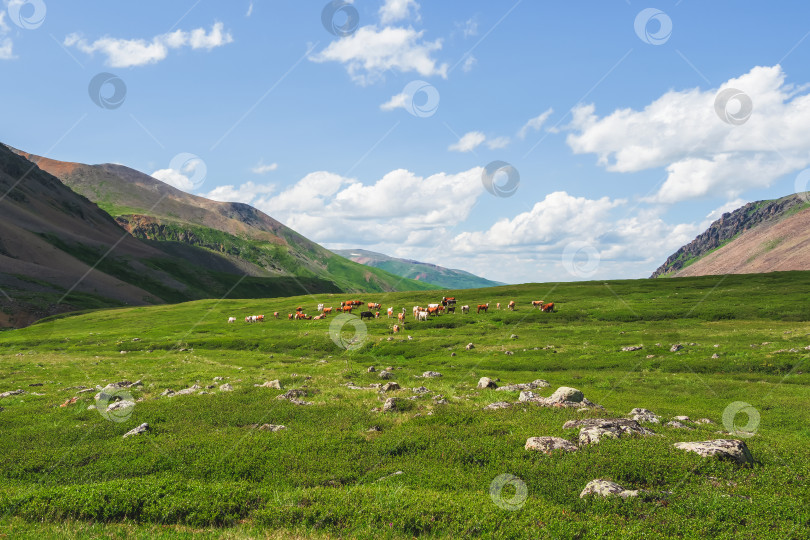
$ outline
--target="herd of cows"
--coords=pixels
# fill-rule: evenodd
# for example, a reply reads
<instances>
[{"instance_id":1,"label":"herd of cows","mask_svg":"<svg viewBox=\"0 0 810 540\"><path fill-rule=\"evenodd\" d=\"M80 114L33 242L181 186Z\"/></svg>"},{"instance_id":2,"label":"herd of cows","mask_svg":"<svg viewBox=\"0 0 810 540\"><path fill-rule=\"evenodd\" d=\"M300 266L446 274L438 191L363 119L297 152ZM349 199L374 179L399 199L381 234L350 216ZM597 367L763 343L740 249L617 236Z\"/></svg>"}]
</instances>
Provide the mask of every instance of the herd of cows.
<instances>
[{"instance_id":1,"label":"herd of cows","mask_svg":"<svg viewBox=\"0 0 810 540\"><path fill-rule=\"evenodd\" d=\"M318 316L307 315L301 307L297 307L294 313L288 313L288 320L319 320L336 311L340 313L351 313L356 309L363 309L364 303L359 300L342 301L339 308L325 307L322 303L317 305ZM413 318L418 321L426 321L432 316L440 316L446 312L455 314L457 301L455 297L442 297L441 302L427 305L427 307L413 306L412 311ZM366 319L380 318L381 304L370 302L365 305L368 310L360 311L359 315L361 320ZM394 307L388 307L386 311L387 318L392 318L396 315L398 322L404 325L407 311L404 306L400 312L395 313ZM547 313L555 311L554 303L546 303L540 300L531 302L532 307ZM264 322L265 315L253 315L244 317L246 323ZM476 313L487 313L490 306L490 302L476 305ZM464 305L460 307L462 314L469 314L471 305ZM512 299L506 306L509 310L514 311L517 305ZM229 316L228 323L235 323L238 319ZM274 312L272 316L276 319L280 318L279 312ZM394 325L394 332L399 331L400 325ZM501 310L501 302L496 303L496 309Z\"/></svg>"}]
</instances>

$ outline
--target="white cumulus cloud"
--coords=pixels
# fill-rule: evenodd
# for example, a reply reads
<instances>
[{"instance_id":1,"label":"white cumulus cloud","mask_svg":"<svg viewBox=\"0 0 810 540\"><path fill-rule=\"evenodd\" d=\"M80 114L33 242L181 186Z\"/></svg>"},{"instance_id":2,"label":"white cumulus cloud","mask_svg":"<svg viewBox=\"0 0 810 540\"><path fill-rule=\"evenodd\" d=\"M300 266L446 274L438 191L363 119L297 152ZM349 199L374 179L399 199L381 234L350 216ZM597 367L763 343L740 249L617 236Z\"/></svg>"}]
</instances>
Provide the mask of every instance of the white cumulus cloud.
<instances>
[{"instance_id":1,"label":"white cumulus cloud","mask_svg":"<svg viewBox=\"0 0 810 540\"><path fill-rule=\"evenodd\" d=\"M717 196L733 199L750 189L767 187L780 177L810 166L807 142L810 138L810 98L805 87L796 87L787 83L781 65L771 67L756 67L740 77L728 80L717 88L708 90L694 89L667 92L641 110L619 109L603 117L598 116L593 105L583 105L574 109L567 142L575 153L594 153L602 167L614 172L634 172L664 167L667 174L666 181L650 201L671 203L708 196ZM718 91L728 88L738 89L751 98L754 112L743 125L732 125L721 120L714 108ZM739 102L731 101L728 110L734 112L732 107Z\"/></svg>"},{"instance_id":2,"label":"white cumulus cloud","mask_svg":"<svg viewBox=\"0 0 810 540\"><path fill-rule=\"evenodd\" d=\"M194 50L209 50L234 42L230 32L225 31L223 23L216 22L208 32L203 28L199 28L189 31L178 30L173 32L156 36L149 41L142 39L126 39L103 37L90 43L79 34L75 33L68 35L62 43L67 47L74 47L87 54L98 52L106 56L106 64L111 67L121 68L147 65L164 60L168 55L170 50L188 47Z\"/></svg>"},{"instance_id":3,"label":"white cumulus cloud","mask_svg":"<svg viewBox=\"0 0 810 540\"><path fill-rule=\"evenodd\" d=\"M240 202L248 204L258 197L272 193L276 190L275 186L256 184L252 182L247 182L237 187L232 185L219 186L203 196L213 200L224 202Z\"/></svg>"},{"instance_id":4,"label":"white cumulus cloud","mask_svg":"<svg viewBox=\"0 0 810 540\"><path fill-rule=\"evenodd\" d=\"M448 148L448 150L452 151L463 152L461 153L474 151L475 149L486 141L486 137L482 132L476 131L465 133L456 143L451 144Z\"/></svg>"},{"instance_id":5,"label":"white cumulus cloud","mask_svg":"<svg viewBox=\"0 0 810 540\"><path fill-rule=\"evenodd\" d=\"M415 18L418 22L419 18L418 12L420 5L414 0L385 0L384 4L380 7L379 12L382 25L406 19Z\"/></svg>"},{"instance_id":6,"label":"white cumulus cloud","mask_svg":"<svg viewBox=\"0 0 810 540\"><path fill-rule=\"evenodd\" d=\"M157 170L151 174L152 177L176 188L188 192L194 190L194 185L187 175L180 171L170 168Z\"/></svg>"},{"instance_id":7,"label":"white cumulus cloud","mask_svg":"<svg viewBox=\"0 0 810 540\"><path fill-rule=\"evenodd\" d=\"M411 97L404 93L400 93L391 97L387 102L380 105L380 109L384 111L389 111L394 110L398 108L408 109Z\"/></svg>"},{"instance_id":8,"label":"white cumulus cloud","mask_svg":"<svg viewBox=\"0 0 810 540\"><path fill-rule=\"evenodd\" d=\"M322 51L310 57L311 61L320 63L329 62L337 62L346 66L347 71L354 81L362 85L368 85L380 79L385 71L389 69L403 73L414 72L424 77L435 76L446 78L448 67L446 63L438 63L432 54L442 48L442 40L423 41L424 31L417 31L411 28L386 27L379 29L374 26L366 26L358 29L354 34L332 42Z\"/></svg>"}]
</instances>

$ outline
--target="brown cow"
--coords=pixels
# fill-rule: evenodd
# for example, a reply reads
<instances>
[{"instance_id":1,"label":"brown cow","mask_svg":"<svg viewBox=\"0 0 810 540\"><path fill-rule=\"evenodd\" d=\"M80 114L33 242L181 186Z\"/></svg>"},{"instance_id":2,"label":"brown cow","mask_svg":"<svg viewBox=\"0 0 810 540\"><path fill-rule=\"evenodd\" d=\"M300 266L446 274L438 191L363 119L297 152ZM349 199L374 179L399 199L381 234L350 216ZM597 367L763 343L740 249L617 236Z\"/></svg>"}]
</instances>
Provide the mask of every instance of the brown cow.
<instances>
[{"instance_id":1,"label":"brown cow","mask_svg":"<svg viewBox=\"0 0 810 540\"><path fill-rule=\"evenodd\" d=\"M513 300L508 303L508 308L512 311L516 310L515 309L515 300L514 302Z\"/></svg>"},{"instance_id":2,"label":"brown cow","mask_svg":"<svg viewBox=\"0 0 810 540\"><path fill-rule=\"evenodd\" d=\"M548 303L542 306L541 310L544 312L553 312L554 310L554 303L552 302L553 303Z\"/></svg>"},{"instance_id":3,"label":"brown cow","mask_svg":"<svg viewBox=\"0 0 810 540\"><path fill-rule=\"evenodd\" d=\"M540 308L543 306L544 302L542 300L538 300L536 301L532 301L531 303L533 307L537 307Z\"/></svg>"},{"instance_id":4,"label":"brown cow","mask_svg":"<svg viewBox=\"0 0 810 540\"><path fill-rule=\"evenodd\" d=\"M477 306L477 313L479 313L482 311L484 311L486 313L488 311L489 303L485 304L481 304Z\"/></svg>"},{"instance_id":5,"label":"brown cow","mask_svg":"<svg viewBox=\"0 0 810 540\"><path fill-rule=\"evenodd\" d=\"M279 317L279 312L274 312L274 318L278 319Z\"/></svg>"},{"instance_id":6,"label":"brown cow","mask_svg":"<svg viewBox=\"0 0 810 540\"><path fill-rule=\"evenodd\" d=\"M405 314L404 312L398 314L398 321L404 323L405 319Z\"/></svg>"},{"instance_id":7,"label":"brown cow","mask_svg":"<svg viewBox=\"0 0 810 540\"><path fill-rule=\"evenodd\" d=\"M331 314L333 307L323 308L323 314Z\"/></svg>"}]
</instances>

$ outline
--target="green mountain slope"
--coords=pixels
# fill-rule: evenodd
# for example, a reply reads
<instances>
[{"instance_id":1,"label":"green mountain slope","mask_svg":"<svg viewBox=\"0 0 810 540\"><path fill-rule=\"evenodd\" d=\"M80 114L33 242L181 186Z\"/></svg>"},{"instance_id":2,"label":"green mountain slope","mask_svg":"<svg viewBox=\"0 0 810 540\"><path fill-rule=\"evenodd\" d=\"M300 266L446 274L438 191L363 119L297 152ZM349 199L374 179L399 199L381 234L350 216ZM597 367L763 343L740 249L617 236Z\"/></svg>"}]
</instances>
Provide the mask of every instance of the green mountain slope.
<instances>
[{"instance_id":1,"label":"green mountain slope","mask_svg":"<svg viewBox=\"0 0 810 540\"><path fill-rule=\"evenodd\" d=\"M332 250L336 253L350 260L370 267L379 268L396 275L411 279L434 284L447 289L465 289L491 287L503 285L503 283L492 281L461 270L450 269L428 263L392 257L378 253L360 249L351 250Z\"/></svg>"}]
</instances>

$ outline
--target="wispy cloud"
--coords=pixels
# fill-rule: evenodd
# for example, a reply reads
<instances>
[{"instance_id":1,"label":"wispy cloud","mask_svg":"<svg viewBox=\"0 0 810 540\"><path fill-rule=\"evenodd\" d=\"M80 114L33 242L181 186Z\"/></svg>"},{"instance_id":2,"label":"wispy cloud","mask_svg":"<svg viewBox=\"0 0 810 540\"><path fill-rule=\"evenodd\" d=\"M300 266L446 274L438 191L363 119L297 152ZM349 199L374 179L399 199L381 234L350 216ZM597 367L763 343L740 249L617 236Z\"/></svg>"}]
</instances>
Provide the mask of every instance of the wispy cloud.
<instances>
[{"instance_id":1,"label":"wispy cloud","mask_svg":"<svg viewBox=\"0 0 810 540\"><path fill-rule=\"evenodd\" d=\"M278 163L265 164L261 159L258 164L251 169L254 174L261 175L277 170L278 166Z\"/></svg>"},{"instance_id":2,"label":"wispy cloud","mask_svg":"<svg viewBox=\"0 0 810 540\"><path fill-rule=\"evenodd\" d=\"M465 153L474 151L475 149L486 141L486 137L482 132L476 131L465 133L456 143L451 144L448 148L449 151L453 151Z\"/></svg>"},{"instance_id":3,"label":"wispy cloud","mask_svg":"<svg viewBox=\"0 0 810 540\"><path fill-rule=\"evenodd\" d=\"M75 33L68 35L62 43L67 47L75 47L79 50L91 55L96 52L106 55L106 62L108 66L120 68L139 66L156 63L165 59L168 55L169 51L188 47L194 50L210 50L233 42L232 34L224 30L224 23L216 22L208 33L204 28L199 28L189 31L178 30L170 33L156 36L149 41L142 39L124 39L104 37L90 43L79 34Z\"/></svg>"},{"instance_id":4,"label":"wispy cloud","mask_svg":"<svg viewBox=\"0 0 810 540\"><path fill-rule=\"evenodd\" d=\"M530 131L539 131L553 112L553 109L549 108L549 109L537 116L529 120L519 131L517 135L519 139L524 139Z\"/></svg>"}]
</instances>

